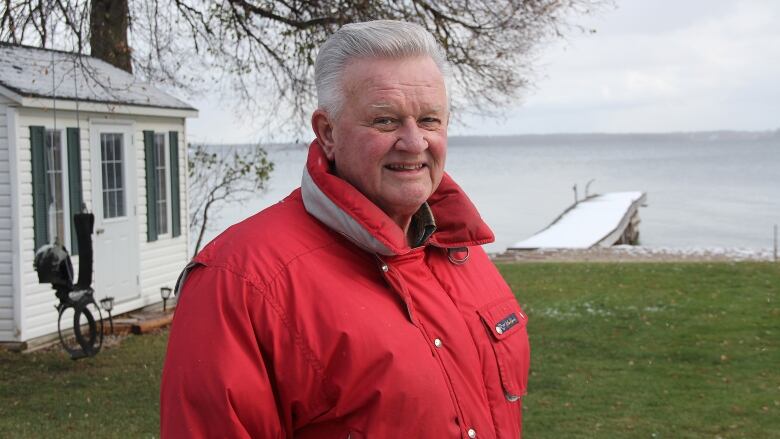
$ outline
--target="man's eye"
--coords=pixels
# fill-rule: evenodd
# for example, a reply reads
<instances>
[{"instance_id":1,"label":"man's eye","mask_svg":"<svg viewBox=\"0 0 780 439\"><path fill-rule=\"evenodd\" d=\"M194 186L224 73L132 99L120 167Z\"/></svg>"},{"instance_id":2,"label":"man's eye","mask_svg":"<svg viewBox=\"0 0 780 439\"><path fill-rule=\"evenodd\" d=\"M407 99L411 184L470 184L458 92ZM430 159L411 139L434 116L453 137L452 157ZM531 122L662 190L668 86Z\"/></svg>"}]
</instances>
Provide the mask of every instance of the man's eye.
<instances>
[{"instance_id":1,"label":"man's eye","mask_svg":"<svg viewBox=\"0 0 780 439\"><path fill-rule=\"evenodd\" d=\"M384 126L388 126L392 124L393 120L389 118L377 118L375 119L374 120L374 124L377 125Z\"/></svg>"},{"instance_id":2,"label":"man's eye","mask_svg":"<svg viewBox=\"0 0 780 439\"><path fill-rule=\"evenodd\" d=\"M420 120L420 123L425 126L435 126L440 124L440 120L437 118L432 117L428 117Z\"/></svg>"}]
</instances>

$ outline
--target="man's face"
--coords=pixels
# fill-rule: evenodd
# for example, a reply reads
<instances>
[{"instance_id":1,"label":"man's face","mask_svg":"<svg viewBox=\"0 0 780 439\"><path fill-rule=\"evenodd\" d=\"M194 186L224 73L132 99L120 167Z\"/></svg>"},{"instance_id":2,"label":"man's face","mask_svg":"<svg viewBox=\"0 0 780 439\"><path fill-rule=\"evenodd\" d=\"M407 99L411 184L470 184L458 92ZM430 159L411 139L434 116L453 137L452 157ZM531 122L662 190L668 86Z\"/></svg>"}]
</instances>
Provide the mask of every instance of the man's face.
<instances>
[{"instance_id":1,"label":"man's face","mask_svg":"<svg viewBox=\"0 0 780 439\"><path fill-rule=\"evenodd\" d=\"M328 119L318 130L317 113L312 117L315 130L329 160L333 161L338 175L350 183L400 225L420 207L437 188L442 178L446 153L448 120L449 116L444 79L436 64L428 56L398 59L360 59L351 61L346 67L343 78L345 101L338 119L321 115L319 120Z\"/></svg>"}]
</instances>

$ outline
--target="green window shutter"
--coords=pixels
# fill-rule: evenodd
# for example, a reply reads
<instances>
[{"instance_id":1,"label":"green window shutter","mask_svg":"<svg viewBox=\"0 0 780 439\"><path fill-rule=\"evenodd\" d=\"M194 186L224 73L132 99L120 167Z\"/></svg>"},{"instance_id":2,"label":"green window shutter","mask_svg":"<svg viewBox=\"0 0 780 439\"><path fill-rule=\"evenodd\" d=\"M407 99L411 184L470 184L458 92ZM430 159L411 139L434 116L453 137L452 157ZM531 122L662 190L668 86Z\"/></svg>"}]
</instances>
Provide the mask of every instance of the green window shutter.
<instances>
[{"instance_id":1,"label":"green window shutter","mask_svg":"<svg viewBox=\"0 0 780 439\"><path fill-rule=\"evenodd\" d=\"M157 219L156 186L155 160L154 147L154 131L143 131L144 146L145 152L146 184L147 227L147 241L157 241Z\"/></svg>"},{"instance_id":2,"label":"green window shutter","mask_svg":"<svg viewBox=\"0 0 780 439\"><path fill-rule=\"evenodd\" d=\"M30 126L31 161L32 171L33 201L34 243L35 251L43 245L49 243L47 220L47 214L48 186L46 182L45 155L45 148L44 144L45 128L41 126Z\"/></svg>"},{"instance_id":3,"label":"green window shutter","mask_svg":"<svg viewBox=\"0 0 780 439\"><path fill-rule=\"evenodd\" d=\"M69 194L69 199L71 218L76 214L81 212L82 206L82 180L81 165L80 142L80 133L78 128L67 128L67 135ZM71 219L71 255L78 255L78 243L75 225Z\"/></svg>"},{"instance_id":4,"label":"green window shutter","mask_svg":"<svg viewBox=\"0 0 780 439\"><path fill-rule=\"evenodd\" d=\"M176 237L181 235L180 215L179 170L180 169L178 155L179 148L178 137L178 132L172 130L169 134L170 164L171 188L172 235Z\"/></svg>"}]
</instances>

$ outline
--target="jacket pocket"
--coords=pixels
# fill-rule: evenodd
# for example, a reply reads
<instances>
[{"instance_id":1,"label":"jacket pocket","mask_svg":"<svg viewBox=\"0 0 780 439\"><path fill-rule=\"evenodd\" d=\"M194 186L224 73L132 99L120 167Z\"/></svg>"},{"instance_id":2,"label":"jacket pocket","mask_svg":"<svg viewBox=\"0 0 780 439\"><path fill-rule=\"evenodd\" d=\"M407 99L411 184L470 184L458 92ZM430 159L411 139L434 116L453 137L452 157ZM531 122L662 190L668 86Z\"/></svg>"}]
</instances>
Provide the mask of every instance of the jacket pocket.
<instances>
[{"instance_id":1,"label":"jacket pocket","mask_svg":"<svg viewBox=\"0 0 780 439\"><path fill-rule=\"evenodd\" d=\"M512 296L484 306L477 311L489 334L498 366L499 373L506 399L514 402L526 393L528 375L530 363L530 351L526 327L528 319L526 315Z\"/></svg>"}]
</instances>

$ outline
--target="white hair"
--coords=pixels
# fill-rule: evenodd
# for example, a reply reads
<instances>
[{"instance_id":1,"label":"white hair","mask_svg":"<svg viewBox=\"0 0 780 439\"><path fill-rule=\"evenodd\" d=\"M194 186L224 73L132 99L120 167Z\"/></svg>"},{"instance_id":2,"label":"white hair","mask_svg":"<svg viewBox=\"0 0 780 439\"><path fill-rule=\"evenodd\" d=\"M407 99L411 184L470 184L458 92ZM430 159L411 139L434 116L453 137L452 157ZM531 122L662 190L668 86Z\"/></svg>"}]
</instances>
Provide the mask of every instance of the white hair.
<instances>
[{"instance_id":1,"label":"white hair","mask_svg":"<svg viewBox=\"0 0 780 439\"><path fill-rule=\"evenodd\" d=\"M315 82L317 91L318 107L326 111L333 117L337 117L342 109L345 98L344 84L342 80L344 71L349 61L360 58L400 58L426 56L431 58L445 77L448 72L445 53L432 34L418 24L391 20L377 20L373 21L347 24L330 36L320 49L315 64Z\"/></svg>"}]
</instances>

